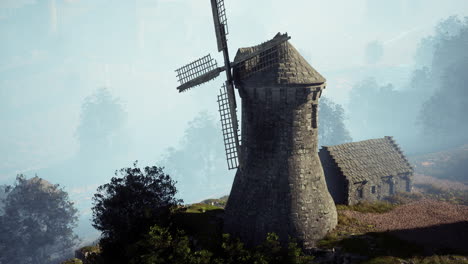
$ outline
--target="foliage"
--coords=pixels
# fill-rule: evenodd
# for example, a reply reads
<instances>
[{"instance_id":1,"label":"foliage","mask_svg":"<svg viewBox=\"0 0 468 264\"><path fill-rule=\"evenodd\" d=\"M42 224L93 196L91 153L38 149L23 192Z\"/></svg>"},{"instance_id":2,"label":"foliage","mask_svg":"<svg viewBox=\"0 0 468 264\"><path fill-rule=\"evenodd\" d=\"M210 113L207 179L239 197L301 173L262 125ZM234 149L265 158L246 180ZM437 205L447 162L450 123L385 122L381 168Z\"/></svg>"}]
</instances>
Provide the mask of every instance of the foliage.
<instances>
[{"instance_id":1,"label":"foliage","mask_svg":"<svg viewBox=\"0 0 468 264\"><path fill-rule=\"evenodd\" d=\"M176 190L175 183L170 176L164 173L163 168L155 166L149 167L145 167L144 170L138 169L136 161L133 168L124 168L119 171L122 177L113 177L110 182L98 187L97 192L93 198L93 226L102 232L103 237L100 242L103 253L103 257L107 260L111 259L117 263L124 263L126 259L127 253L122 250L126 244L134 243L147 233L150 227L156 224L163 226L168 225L170 213L171 209L183 201L175 198ZM118 172L114 173L117 176Z\"/></svg>"},{"instance_id":2,"label":"foliage","mask_svg":"<svg viewBox=\"0 0 468 264\"><path fill-rule=\"evenodd\" d=\"M466 83L468 83L468 77L465 72L468 68L468 53L465 56L461 55L459 60L451 64L445 70L443 75L440 80L440 87L423 105L420 113L419 120L422 127L429 135L454 141L457 144L466 143L468 139L468 118L464 113L468 111L468 93L466 87ZM459 37L450 41L467 43L468 39L468 24L467 27ZM451 48L456 43L447 43L447 48Z\"/></svg>"},{"instance_id":3,"label":"foliage","mask_svg":"<svg viewBox=\"0 0 468 264\"><path fill-rule=\"evenodd\" d=\"M281 246L278 236L273 233L268 234L264 243L253 249L247 249L239 240L233 238L227 234L222 234L222 243L215 251L211 251L204 249L195 249L193 242L194 238L188 236L182 231L178 229L174 230L157 226L153 226L146 239L139 241L136 246L139 252L146 252L141 255L137 255L133 258L131 263L155 264L160 263L207 264L211 263L220 264L247 264L256 263L260 264L291 263L310 263L311 257L303 254L297 243L292 241L285 247Z\"/></svg>"},{"instance_id":4,"label":"foliage","mask_svg":"<svg viewBox=\"0 0 468 264\"><path fill-rule=\"evenodd\" d=\"M409 82L397 88L392 84L383 84L378 80L372 78L361 81L353 85L350 95L349 114L350 118L349 129L361 139L380 137L390 135L394 136L407 151L416 152L423 152L450 147L465 143L468 139L468 126L467 117L464 113L468 110L468 95L464 85L468 82L466 71L468 64L468 53L465 47L468 40L468 18L463 21L456 17L449 17L438 24L434 34L422 40L415 57L416 65Z\"/></svg>"},{"instance_id":5,"label":"foliage","mask_svg":"<svg viewBox=\"0 0 468 264\"><path fill-rule=\"evenodd\" d=\"M69 199L68 193L57 185L53 185L38 177L28 179L22 175L18 175L15 182L14 186L9 186L6 191L7 194L5 202L4 214L0 216L0 259L0 263L51 263L65 254L74 246L79 242L78 237L73 233L73 229L76 225L77 219L77 210Z\"/></svg>"},{"instance_id":6,"label":"foliage","mask_svg":"<svg viewBox=\"0 0 468 264\"><path fill-rule=\"evenodd\" d=\"M156 226L151 227L148 238L138 243L137 247L141 247L146 248L146 254L135 256L131 261L131 263L138 264L143 264L147 263L158 264L170 263L179 264L208 264L213 254L205 250L196 251L191 249L189 238L185 235L183 231L177 230L172 232L167 228L163 228L156 225Z\"/></svg>"},{"instance_id":7,"label":"foliage","mask_svg":"<svg viewBox=\"0 0 468 264\"><path fill-rule=\"evenodd\" d=\"M217 264L247 264L256 263L260 264L279 263L310 263L312 257L304 255L298 244L291 239L287 245L281 245L277 235L272 233L268 235L264 243L254 248L246 248L238 238L234 238L227 234L222 234L222 215L224 210L218 207L204 204L196 204L186 207L180 207L171 211L170 223L164 226L157 224L153 225L146 234L141 235L138 241L123 243L119 249L126 253L126 263L150 263L154 264L158 263ZM96 259L89 262L93 264L109 263L103 253L104 259ZM120 259L111 263L123 263Z\"/></svg>"},{"instance_id":8,"label":"foliage","mask_svg":"<svg viewBox=\"0 0 468 264\"><path fill-rule=\"evenodd\" d=\"M410 97L407 96L404 91L397 90L393 84L382 84L372 77L359 82L353 86L350 95L350 102L354 102L349 105L350 127L354 134L358 134L360 139L365 139L385 136L390 135L397 137L398 140L402 134L401 127L403 126L409 130L404 131L403 137L407 137L408 131L416 127L413 123L419 107L414 102L410 103ZM401 126L394 126L399 123Z\"/></svg>"},{"instance_id":9,"label":"foliage","mask_svg":"<svg viewBox=\"0 0 468 264\"><path fill-rule=\"evenodd\" d=\"M468 81L466 73L468 66L468 54L466 50L466 44L468 40L468 17L463 22L457 16L452 16L440 22L436 28L436 34L430 38L425 40L426 44L432 50L431 63L428 70L435 88L430 97L425 100L419 112L418 119L418 123L424 134L432 138L433 144L454 145L464 143L468 140L467 131L468 131L467 118L463 113L467 111L468 95L465 85Z\"/></svg>"},{"instance_id":10,"label":"foliage","mask_svg":"<svg viewBox=\"0 0 468 264\"><path fill-rule=\"evenodd\" d=\"M345 117L344 110L342 106L333 102L332 100L325 97L323 97L320 101L319 117L318 121L319 121L318 127L319 131L318 139L319 137L319 145L323 146L336 145L352 141L350 134L346 127L344 123Z\"/></svg>"}]
</instances>

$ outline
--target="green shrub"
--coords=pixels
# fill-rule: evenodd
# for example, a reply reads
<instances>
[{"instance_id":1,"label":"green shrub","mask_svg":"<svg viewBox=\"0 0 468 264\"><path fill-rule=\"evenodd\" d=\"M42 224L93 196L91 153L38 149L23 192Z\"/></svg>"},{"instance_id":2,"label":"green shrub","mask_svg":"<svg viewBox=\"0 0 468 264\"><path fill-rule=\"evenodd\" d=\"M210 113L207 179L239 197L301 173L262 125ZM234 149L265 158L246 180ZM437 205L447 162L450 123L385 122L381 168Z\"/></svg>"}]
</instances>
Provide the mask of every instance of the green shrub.
<instances>
[{"instance_id":1,"label":"green shrub","mask_svg":"<svg viewBox=\"0 0 468 264\"><path fill-rule=\"evenodd\" d=\"M195 244L197 237L188 237L185 232L177 229L173 230L166 227L153 226L147 237L132 247L134 257L131 261L132 264L157 264L161 263L190 264L249 264L253 263L262 264L289 264L287 263L301 264L310 263L312 257L304 255L301 249L296 242L291 240L287 245L282 246L277 235L273 233L268 234L263 244L251 249L246 248L237 238L233 238L227 234L222 234L222 241L218 247L212 251L204 248L197 248Z\"/></svg>"}]
</instances>

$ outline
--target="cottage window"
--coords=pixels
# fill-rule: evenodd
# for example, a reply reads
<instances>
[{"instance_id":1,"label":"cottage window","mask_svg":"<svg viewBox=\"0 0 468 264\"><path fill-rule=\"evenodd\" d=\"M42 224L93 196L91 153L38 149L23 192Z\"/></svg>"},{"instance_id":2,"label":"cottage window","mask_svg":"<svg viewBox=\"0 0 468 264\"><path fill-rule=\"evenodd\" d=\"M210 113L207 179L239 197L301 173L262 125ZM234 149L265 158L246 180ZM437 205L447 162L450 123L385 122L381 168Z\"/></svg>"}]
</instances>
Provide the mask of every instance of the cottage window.
<instances>
[{"instance_id":1,"label":"cottage window","mask_svg":"<svg viewBox=\"0 0 468 264\"><path fill-rule=\"evenodd\" d=\"M389 194L392 195L394 194L394 183L395 182L391 181L389 183Z\"/></svg>"},{"instance_id":2,"label":"cottage window","mask_svg":"<svg viewBox=\"0 0 468 264\"><path fill-rule=\"evenodd\" d=\"M371 189L372 194L375 194L376 192L376 186L372 186Z\"/></svg>"},{"instance_id":3,"label":"cottage window","mask_svg":"<svg viewBox=\"0 0 468 264\"><path fill-rule=\"evenodd\" d=\"M363 189L361 188L359 189L358 190L358 196L359 198L363 198L364 197L363 193Z\"/></svg>"}]
</instances>

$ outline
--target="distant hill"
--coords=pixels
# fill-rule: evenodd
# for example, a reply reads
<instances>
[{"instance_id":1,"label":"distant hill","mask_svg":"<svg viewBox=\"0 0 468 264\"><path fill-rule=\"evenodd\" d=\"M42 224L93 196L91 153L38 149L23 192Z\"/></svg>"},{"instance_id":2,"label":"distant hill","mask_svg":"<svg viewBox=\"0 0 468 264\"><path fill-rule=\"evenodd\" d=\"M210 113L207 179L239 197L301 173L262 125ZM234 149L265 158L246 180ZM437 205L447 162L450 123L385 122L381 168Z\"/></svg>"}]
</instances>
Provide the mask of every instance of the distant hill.
<instances>
[{"instance_id":1,"label":"distant hill","mask_svg":"<svg viewBox=\"0 0 468 264\"><path fill-rule=\"evenodd\" d=\"M456 148L432 153L408 157L415 170L415 173L435 177L441 179L446 179L459 181L468 184L468 144Z\"/></svg>"},{"instance_id":2,"label":"distant hill","mask_svg":"<svg viewBox=\"0 0 468 264\"><path fill-rule=\"evenodd\" d=\"M205 204L219 207L224 209L225 206L227 202L229 196L227 195L226 195L216 199L207 199L200 202L201 204Z\"/></svg>"}]
</instances>

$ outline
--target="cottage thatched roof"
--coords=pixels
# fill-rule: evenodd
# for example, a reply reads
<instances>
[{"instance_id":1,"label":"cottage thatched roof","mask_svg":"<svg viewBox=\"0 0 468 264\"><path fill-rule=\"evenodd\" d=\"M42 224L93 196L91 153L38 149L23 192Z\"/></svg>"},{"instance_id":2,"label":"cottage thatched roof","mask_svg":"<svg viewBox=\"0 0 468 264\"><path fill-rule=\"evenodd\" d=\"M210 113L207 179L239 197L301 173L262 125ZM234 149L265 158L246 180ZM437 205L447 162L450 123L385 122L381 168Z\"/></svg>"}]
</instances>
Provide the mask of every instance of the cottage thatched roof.
<instances>
[{"instance_id":1,"label":"cottage thatched roof","mask_svg":"<svg viewBox=\"0 0 468 264\"><path fill-rule=\"evenodd\" d=\"M279 33L271 40L256 46L244 48L240 48L237 53L234 62L234 75L237 83L242 82L246 82L267 85L319 85L325 83L326 79L311 66L288 41L282 43L282 44L274 46L282 38L287 37L287 34L282 35ZM250 55L259 51L263 51L256 56L245 61L243 60Z\"/></svg>"},{"instance_id":2,"label":"cottage thatched roof","mask_svg":"<svg viewBox=\"0 0 468 264\"><path fill-rule=\"evenodd\" d=\"M334 146L324 146L323 149L329 152L331 156L345 177L351 182L356 183L371 179L408 173L412 173L413 169L399 147L395 142L392 137L385 137L383 138L373 139L357 142L347 143Z\"/></svg>"}]
</instances>

